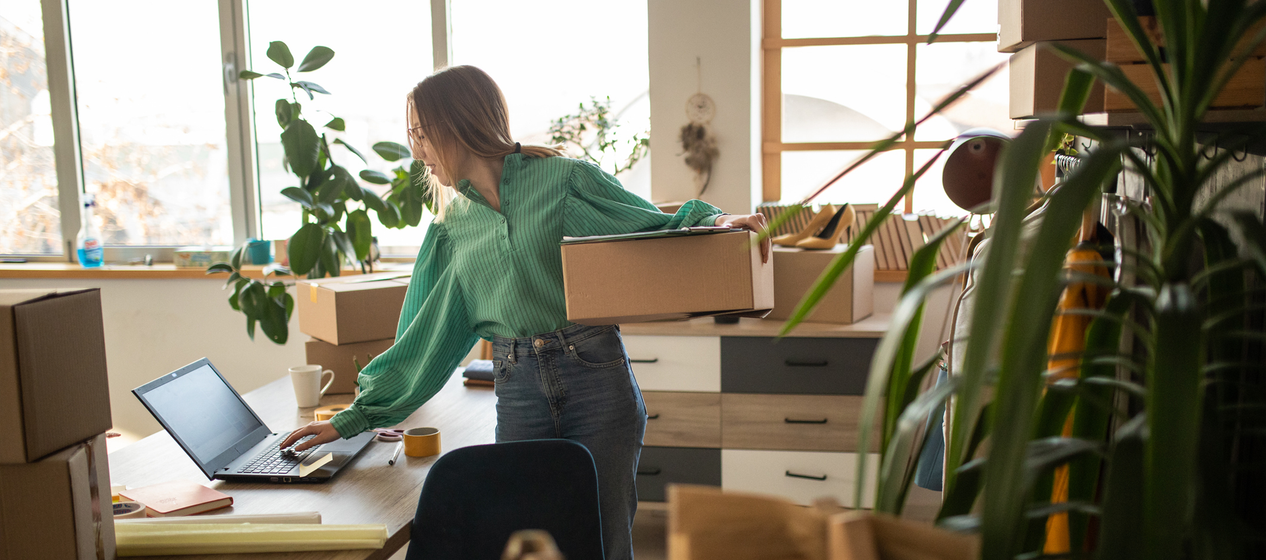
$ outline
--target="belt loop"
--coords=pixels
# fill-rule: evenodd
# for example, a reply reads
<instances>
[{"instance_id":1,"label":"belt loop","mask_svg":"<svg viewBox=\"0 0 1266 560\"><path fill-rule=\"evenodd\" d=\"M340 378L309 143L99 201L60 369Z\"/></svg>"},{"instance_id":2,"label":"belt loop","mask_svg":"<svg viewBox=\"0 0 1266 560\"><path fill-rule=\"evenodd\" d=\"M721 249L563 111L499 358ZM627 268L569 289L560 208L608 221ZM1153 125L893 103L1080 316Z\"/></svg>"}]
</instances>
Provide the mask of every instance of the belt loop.
<instances>
[{"instance_id":1,"label":"belt loop","mask_svg":"<svg viewBox=\"0 0 1266 560\"><path fill-rule=\"evenodd\" d=\"M509 350L507 358L511 364L517 364L516 355L516 338L509 338Z\"/></svg>"},{"instance_id":2,"label":"belt loop","mask_svg":"<svg viewBox=\"0 0 1266 560\"><path fill-rule=\"evenodd\" d=\"M569 353L570 351L569 345L563 333L565 329L561 329L556 332L561 344L561 347L564 353Z\"/></svg>"}]
</instances>

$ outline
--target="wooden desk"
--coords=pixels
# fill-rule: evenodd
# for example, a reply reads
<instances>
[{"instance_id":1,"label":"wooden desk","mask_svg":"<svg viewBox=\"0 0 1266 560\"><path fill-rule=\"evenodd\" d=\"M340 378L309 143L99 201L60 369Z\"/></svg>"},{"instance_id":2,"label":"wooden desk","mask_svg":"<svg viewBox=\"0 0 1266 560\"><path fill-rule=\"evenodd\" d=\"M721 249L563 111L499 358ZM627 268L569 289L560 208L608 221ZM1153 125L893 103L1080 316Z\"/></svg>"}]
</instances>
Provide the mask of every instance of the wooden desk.
<instances>
[{"instance_id":1,"label":"wooden desk","mask_svg":"<svg viewBox=\"0 0 1266 560\"><path fill-rule=\"evenodd\" d=\"M387 464L396 444L375 441L329 482L314 484L276 484L209 481L164 430L109 455L112 483L135 487L175 480L188 480L208 485L235 498L233 507L206 514L256 514L319 511L325 524L386 524L390 538L382 550L365 550L238 555L234 558L285 559L386 559L407 543L422 484L437 457L411 458L402 454L394 467ZM440 429L442 449L446 452L461 447L494 442L496 396L491 388L465 388L458 372L434 398L396 427L432 426ZM279 432L288 431L312 421L314 408L297 408L290 379L285 377L242 396L269 428ZM321 405L350 403L353 395L333 395L322 398ZM170 557L183 560L222 559L222 555Z\"/></svg>"}]
</instances>

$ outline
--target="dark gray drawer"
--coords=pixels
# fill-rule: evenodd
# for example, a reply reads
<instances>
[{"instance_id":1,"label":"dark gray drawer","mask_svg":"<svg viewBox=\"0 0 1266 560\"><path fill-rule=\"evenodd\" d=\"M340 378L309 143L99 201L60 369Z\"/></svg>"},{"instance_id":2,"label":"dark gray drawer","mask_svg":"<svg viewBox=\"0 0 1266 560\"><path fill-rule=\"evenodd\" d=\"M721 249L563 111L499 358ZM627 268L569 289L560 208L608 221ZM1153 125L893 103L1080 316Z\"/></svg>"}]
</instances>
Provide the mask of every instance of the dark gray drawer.
<instances>
[{"instance_id":1,"label":"dark gray drawer","mask_svg":"<svg viewBox=\"0 0 1266 560\"><path fill-rule=\"evenodd\" d=\"M666 485L670 483L683 483L716 486L721 486L721 449L661 447L646 446L642 448L636 478L638 501L666 502Z\"/></svg>"},{"instance_id":2,"label":"dark gray drawer","mask_svg":"<svg viewBox=\"0 0 1266 560\"><path fill-rule=\"evenodd\" d=\"M863 395L872 356L879 341L877 338L785 338L775 343L775 338L741 337L723 337L721 341L722 393L812 394Z\"/></svg>"}]
</instances>

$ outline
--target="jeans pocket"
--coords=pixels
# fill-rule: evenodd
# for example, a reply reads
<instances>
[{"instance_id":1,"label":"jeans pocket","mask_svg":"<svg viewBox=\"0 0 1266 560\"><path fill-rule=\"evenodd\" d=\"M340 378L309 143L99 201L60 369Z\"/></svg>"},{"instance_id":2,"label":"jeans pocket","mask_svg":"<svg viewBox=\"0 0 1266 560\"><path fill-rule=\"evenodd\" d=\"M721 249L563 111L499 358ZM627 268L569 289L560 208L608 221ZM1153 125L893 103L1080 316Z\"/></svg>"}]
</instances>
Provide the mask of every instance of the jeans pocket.
<instances>
[{"instance_id":1,"label":"jeans pocket","mask_svg":"<svg viewBox=\"0 0 1266 560\"><path fill-rule=\"evenodd\" d=\"M499 359L495 359L493 363L494 367L494 383L502 383L509 380L512 369L511 365L507 360Z\"/></svg>"},{"instance_id":2,"label":"jeans pocket","mask_svg":"<svg viewBox=\"0 0 1266 560\"><path fill-rule=\"evenodd\" d=\"M566 352L578 363L589 368L610 368L620 366L625 363L625 353L619 334L612 328L608 327L602 332L575 342L570 342Z\"/></svg>"}]
</instances>

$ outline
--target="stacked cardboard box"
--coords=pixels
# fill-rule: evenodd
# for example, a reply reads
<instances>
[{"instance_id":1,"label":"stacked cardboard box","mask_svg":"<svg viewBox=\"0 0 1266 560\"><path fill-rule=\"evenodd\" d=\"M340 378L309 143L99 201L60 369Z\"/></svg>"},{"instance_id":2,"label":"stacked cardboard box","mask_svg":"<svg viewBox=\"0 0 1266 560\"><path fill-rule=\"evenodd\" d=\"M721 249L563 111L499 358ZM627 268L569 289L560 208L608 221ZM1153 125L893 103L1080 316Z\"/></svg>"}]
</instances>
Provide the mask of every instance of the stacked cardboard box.
<instances>
[{"instance_id":1,"label":"stacked cardboard box","mask_svg":"<svg viewBox=\"0 0 1266 560\"><path fill-rule=\"evenodd\" d=\"M0 290L0 560L35 558L84 560L115 557L113 516L110 507L110 484L104 432L112 426L111 422L100 295L96 289L55 292L44 290Z\"/></svg>"},{"instance_id":2,"label":"stacked cardboard box","mask_svg":"<svg viewBox=\"0 0 1266 560\"><path fill-rule=\"evenodd\" d=\"M363 367L371 357L379 355L393 344L396 331L409 280L408 272L386 272L380 273L299 281L297 303L300 331L313 337L305 343L307 363L321 366L335 372L334 382L327 394L352 393L356 390L357 371L353 359Z\"/></svg>"}]
</instances>

